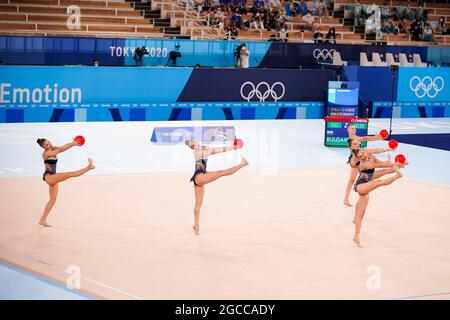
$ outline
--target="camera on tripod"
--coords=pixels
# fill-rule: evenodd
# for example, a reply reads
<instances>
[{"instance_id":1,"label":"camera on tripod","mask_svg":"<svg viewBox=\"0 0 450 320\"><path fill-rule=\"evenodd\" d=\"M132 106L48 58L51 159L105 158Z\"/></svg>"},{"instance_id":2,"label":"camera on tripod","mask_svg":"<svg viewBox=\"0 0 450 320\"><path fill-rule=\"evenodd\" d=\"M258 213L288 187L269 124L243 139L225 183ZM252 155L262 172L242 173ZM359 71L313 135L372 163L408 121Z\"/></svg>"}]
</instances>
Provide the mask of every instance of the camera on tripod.
<instances>
[{"instance_id":1,"label":"camera on tripod","mask_svg":"<svg viewBox=\"0 0 450 320\"><path fill-rule=\"evenodd\" d=\"M170 65L175 66L177 65L177 60L179 57L180 59L182 55L180 51L179 53L180 47L179 43L178 45L177 43L175 46L175 49L169 52L169 63Z\"/></svg>"},{"instance_id":2,"label":"camera on tripod","mask_svg":"<svg viewBox=\"0 0 450 320\"><path fill-rule=\"evenodd\" d=\"M242 49L246 47L246 45L247 44L243 43L239 45L238 45L236 49L235 48L234 57L236 57L236 59L239 59L241 54Z\"/></svg>"},{"instance_id":3,"label":"camera on tripod","mask_svg":"<svg viewBox=\"0 0 450 320\"><path fill-rule=\"evenodd\" d=\"M241 54L244 48L245 49L247 44L243 43L239 45L238 45L234 52L235 61L236 61L235 67L240 68L242 68L243 67L242 58Z\"/></svg>"},{"instance_id":4,"label":"camera on tripod","mask_svg":"<svg viewBox=\"0 0 450 320\"><path fill-rule=\"evenodd\" d=\"M142 65L142 59L144 55L148 55L149 53L149 52L145 46L141 46L143 47L137 47L134 52L133 58L136 62L137 65Z\"/></svg>"}]
</instances>

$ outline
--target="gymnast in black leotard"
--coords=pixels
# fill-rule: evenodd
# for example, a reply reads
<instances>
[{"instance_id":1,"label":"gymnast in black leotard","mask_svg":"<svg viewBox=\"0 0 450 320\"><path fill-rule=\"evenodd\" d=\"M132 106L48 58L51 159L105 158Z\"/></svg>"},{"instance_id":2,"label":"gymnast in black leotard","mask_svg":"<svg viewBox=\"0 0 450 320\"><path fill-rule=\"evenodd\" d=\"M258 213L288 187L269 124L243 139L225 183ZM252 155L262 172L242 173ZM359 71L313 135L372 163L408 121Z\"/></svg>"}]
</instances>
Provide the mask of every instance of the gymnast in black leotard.
<instances>
[{"instance_id":1,"label":"gymnast in black leotard","mask_svg":"<svg viewBox=\"0 0 450 320\"><path fill-rule=\"evenodd\" d=\"M49 186L49 190L50 198L45 207L41 218L39 224L47 227L51 227L47 223L46 219L55 203L58 193L58 183L73 177L78 177L87 172L95 168L91 159L88 159L88 165L84 168L78 171L62 173L57 173L56 170L58 160L57 155L69 149L74 146L78 146L78 144L75 140L60 147L53 146L49 140L41 138L42 139L37 139L37 143L44 149L42 155L45 167L45 171L42 178Z\"/></svg>"},{"instance_id":2,"label":"gymnast in black leotard","mask_svg":"<svg viewBox=\"0 0 450 320\"><path fill-rule=\"evenodd\" d=\"M193 175L190 180L192 182L196 185L199 186L195 181L195 179L197 175L202 173L206 173L207 163L208 158L200 158L202 159L195 160L195 170Z\"/></svg>"},{"instance_id":3,"label":"gymnast in black leotard","mask_svg":"<svg viewBox=\"0 0 450 320\"><path fill-rule=\"evenodd\" d=\"M42 178L45 182L45 176L48 174L56 174L56 168L58 160L56 157L54 158L49 158L45 160L44 161L45 167L45 171Z\"/></svg>"},{"instance_id":4,"label":"gymnast in black leotard","mask_svg":"<svg viewBox=\"0 0 450 320\"><path fill-rule=\"evenodd\" d=\"M389 161L382 161L371 155L365 149L356 149L352 151L355 162L355 165L359 172L359 176L353 188L360 196L355 208L355 218L353 222L355 223L355 232L353 240L359 247L360 243L360 239L359 236L363 218L368 204L370 192L382 186L386 186L392 183L396 180L402 177L402 175L399 168L402 168L409 163L402 164L398 163L392 163L389 156ZM380 179L382 176L394 173L396 174L385 179ZM383 168L380 170L374 170L377 168Z\"/></svg>"},{"instance_id":5,"label":"gymnast in black leotard","mask_svg":"<svg viewBox=\"0 0 450 320\"><path fill-rule=\"evenodd\" d=\"M371 175L374 171L374 169L363 170L359 170L359 166L362 161L355 161L355 156L354 158L353 150L360 150L360 143L358 140L349 138L348 143L350 150L350 155L348 158L347 162L352 168L357 169L357 174L360 173L358 178L353 186L353 190L355 190L355 186L363 181L368 180L365 182L372 180ZM387 148L377 148L373 149L363 149L369 156L372 155L377 154L394 151L393 149ZM369 174L369 179L367 179Z\"/></svg>"},{"instance_id":6,"label":"gymnast in black leotard","mask_svg":"<svg viewBox=\"0 0 450 320\"><path fill-rule=\"evenodd\" d=\"M225 170L213 171L206 171L208 156L215 154L221 153L236 149L238 148L232 145L223 147L213 148L202 146L196 141L192 139L184 142L189 148L193 150L195 159L195 170L193 175L190 180L190 181L194 183L195 198L194 217L194 223L193 228L196 235L199 235L199 219L200 211L204 195L204 186L209 183L212 182L221 177L231 175L247 165L248 165L248 161L243 156L240 164Z\"/></svg>"},{"instance_id":7,"label":"gymnast in black leotard","mask_svg":"<svg viewBox=\"0 0 450 320\"><path fill-rule=\"evenodd\" d=\"M357 136L355 124L352 123L347 125L347 129L349 140L348 139L350 149L360 148L360 142L365 141L375 141L383 139L380 135L370 136ZM349 201L352 186L357 178L358 172L355 167L351 166L350 176L346 186L345 194L343 202L346 206L352 207L353 205Z\"/></svg>"},{"instance_id":8,"label":"gymnast in black leotard","mask_svg":"<svg viewBox=\"0 0 450 320\"><path fill-rule=\"evenodd\" d=\"M353 189L356 193L356 189L359 184L366 183L372 180L375 170L374 168L362 170L360 168L361 161L359 161L356 163L356 167L358 168L359 175L353 187Z\"/></svg>"}]
</instances>

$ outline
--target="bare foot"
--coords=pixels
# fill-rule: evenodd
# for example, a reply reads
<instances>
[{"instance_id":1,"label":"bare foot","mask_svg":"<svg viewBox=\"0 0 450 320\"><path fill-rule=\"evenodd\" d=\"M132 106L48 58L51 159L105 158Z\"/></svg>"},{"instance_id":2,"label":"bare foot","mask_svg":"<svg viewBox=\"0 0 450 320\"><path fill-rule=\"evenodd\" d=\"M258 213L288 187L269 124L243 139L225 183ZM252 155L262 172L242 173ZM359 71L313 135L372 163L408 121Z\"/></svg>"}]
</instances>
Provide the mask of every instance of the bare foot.
<instances>
[{"instance_id":1,"label":"bare foot","mask_svg":"<svg viewBox=\"0 0 450 320\"><path fill-rule=\"evenodd\" d=\"M404 176L403 175L400 170L398 166L396 165L394 165L394 170L396 171L396 175L400 178Z\"/></svg>"},{"instance_id":2,"label":"bare foot","mask_svg":"<svg viewBox=\"0 0 450 320\"><path fill-rule=\"evenodd\" d=\"M353 207L353 205L348 201L344 201L343 204L349 207Z\"/></svg>"},{"instance_id":3,"label":"bare foot","mask_svg":"<svg viewBox=\"0 0 450 320\"><path fill-rule=\"evenodd\" d=\"M359 236L360 235L355 235L353 239L353 240L359 248L360 247L361 247Z\"/></svg>"},{"instance_id":4,"label":"bare foot","mask_svg":"<svg viewBox=\"0 0 450 320\"><path fill-rule=\"evenodd\" d=\"M247 159L242 156L241 157L242 161L241 164L243 167L248 165L249 163Z\"/></svg>"},{"instance_id":5,"label":"bare foot","mask_svg":"<svg viewBox=\"0 0 450 320\"><path fill-rule=\"evenodd\" d=\"M88 164L89 162L88 167L91 171L92 170L95 169L95 165L93 164L93 160L90 158L88 158Z\"/></svg>"},{"instance_id":6,"label":"bare foot","mask_svg":"<svg viewBox=\"0 0 450 320\"><path fill-rule=\"evenodd\" d=\"M41 221L40 220L39 225L41 225L45 227L52 227L44 221Z\"/></svg>"},{"instance_id":7,"label":"bare foot","mask_svg":"<svg viewBox=\"0 0 450 320\"><path fill-rule=\"evenodd\" d=\"M193 225L193 228L196 235L200 235L199 228L199 226L197 225Z\"/></svg>"}]
</instances>

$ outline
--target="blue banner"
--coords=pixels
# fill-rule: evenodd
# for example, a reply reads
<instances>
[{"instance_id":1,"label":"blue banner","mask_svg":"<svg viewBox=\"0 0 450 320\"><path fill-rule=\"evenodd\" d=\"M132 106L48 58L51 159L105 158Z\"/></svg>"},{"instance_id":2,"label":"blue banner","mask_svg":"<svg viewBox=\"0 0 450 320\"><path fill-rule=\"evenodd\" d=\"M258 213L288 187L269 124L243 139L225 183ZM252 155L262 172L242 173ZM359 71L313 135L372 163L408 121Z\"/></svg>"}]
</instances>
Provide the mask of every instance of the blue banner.
<instances>
[{"instance_id":1,"label":"blue banner","mask_svg":"<svg viewBox=\"0 0 450 320\"><path fill-rule=\"evenodd\" d=\"M82 105L88 103L124 103L175 102L183 89L192 72L192 68L138 68L116 67L48 67L22 66L0 66L0 104L9 105L23 104L66 105Z\"/></svg>"},{"instance_id":2,"label":"blue banner","mask_svg":"<svg viewBox=\"0 0 450 320\"><path fill-rule=\"evenodd\" d=\"M323 96L326 91L322 87L332 75L331 71L315 70L269 70L251 69L247 70L237 69L150 68L108 67L49 67L27 66L0 66L0 122L62 122L85 121L154 121L207 120L273 119L321 118L323 114ZM306 98L312 98L305 102L300 102ZM271 79L279 79L275 83Z\"/></svg>"},{"instance_id":3,"label":"blue banner","mask_svg":"<svg viewBox=\"0 0 450 320\"><path fill-rule=\"evenodd\" d=\"M0 57L5 64L28 65L60 65L64 64L79 65L90 65L93 59L99 59L101 65L109 66L137 65L132 55L137 47L145 46L149 53L142 58L143 66L162 66L171 65L169 58L171 50L178 50L181 55L177 60L177 66L194 66L198 63L202 66L221 67L231 67L235 65L234 52L240 41L149 39L125 39L36 36L0 36ZM339 44L335 45L325 44L259 42L247 41L247 47L251 53L249 62L251 67L272 68L284 68L315 67L332 62L333 52L339 52L343 60L347 61L349 65L359 65L359 52L366 52L370 58L373 51L384 55L389 52L393 54L404 53L408 55L419 54L422 61L428 61L430 54L432 61L438 64L448 63L450 54L450 48L434 48L407 46L382 46Z\"/></svg>"},{"instance_id":4,"label":"blue banner","mask_svg":"<svg viewBox=\"0 0 450 320\"><path fill-rule=\"evenodd\" d=\"M446 102L394 102L392 113L394 118L437 118L450 117L450 101ZM372 113L372 118L390 118L391 114L391 102L373 102Z\"/></svg>"},{"instance_id":5,"label":"blue banner","mask_svg":"<svg viewBox=\"0 0 450 320\"><path fill-rule=\"evenodd\" d=\"M111 53L111 48L121 47L125 47L125 39L95 38L67 37L62 37L20 36L0 36L0 57L5 64L14 65L72 65L76 64L87 65L91 65L93 59L98 59L102 65L113 65L124 66L124 56L116 56Z\"/></svg>"},{"instance_id":6,"label":"blue banner","mask_svg":"<svg viewBox=\"0 0 450 320\"><path fill-rule=\"evenodd\" d=\"M75 122L124 121L187 121L194 120L198 121L207 120L258 120L295 119L318 119L323 118L323 102L299 102L243 103L239 102L221 103L166 103L120 104L84 104L80 106L63 107L56 105L45 106L28 104L11 107L0 104L0 123L43 122Z\"/></svg>"},{"instance_id":7,"label":"blue banner","mask_svg":"<svg viewBox=\"0 0 450 320\"><path fill-rule=\"evenodd\" d=\"M400 67L398 78L398 88L397 101L420 102L427 102L450 101L450 68L446 67L436 68L430 68Z\"/></svg>"},{"instance_id":8,"label":"blue banner","mask_svg":"<svg viewBox=\"0 0 450 320\"><path fill-rule=\"evenodd\" d=\"M325 101L328 83L328 81L334 80L335 75L333 70L297 70L273 69L196 69L192 74L186 86L180 95L177 101L245 101L249 102L288 101Z\"/></svg>"}]
</instances>

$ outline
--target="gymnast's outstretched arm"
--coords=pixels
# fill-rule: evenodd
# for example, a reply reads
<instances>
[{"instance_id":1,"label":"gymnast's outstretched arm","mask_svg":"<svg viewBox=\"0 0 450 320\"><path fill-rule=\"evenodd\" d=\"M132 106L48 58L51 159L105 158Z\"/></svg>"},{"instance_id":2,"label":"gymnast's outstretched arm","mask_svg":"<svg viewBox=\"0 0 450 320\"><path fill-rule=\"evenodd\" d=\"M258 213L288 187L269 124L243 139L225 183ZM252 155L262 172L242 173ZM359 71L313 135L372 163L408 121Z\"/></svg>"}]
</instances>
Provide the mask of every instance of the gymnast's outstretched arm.
<instances>
[{"instance_id":1,"label":"gymnast's outstretched arm","mask_svg":"<svg viewBox=\"0 0 450 320\"><path fill-rule=\"evenodd\" d=\"M45 153L47 157L53 157L60 153L61 153L68 150L69 149L74 146L78 146L78 144L75 140L62 146L58 146L51 148L53 149L45 152Z\"/></svg>"}]
</instances>

